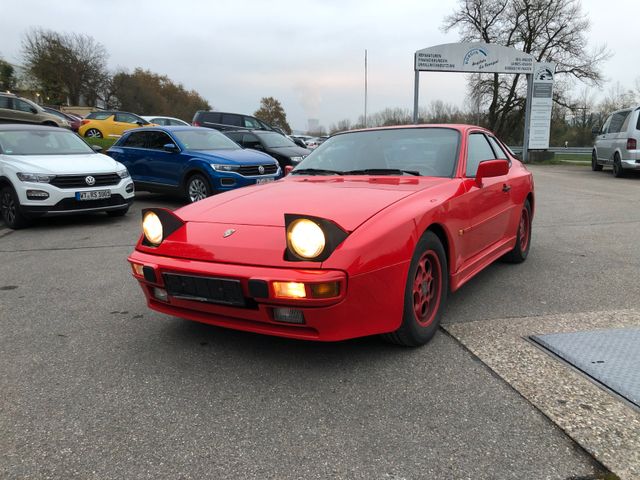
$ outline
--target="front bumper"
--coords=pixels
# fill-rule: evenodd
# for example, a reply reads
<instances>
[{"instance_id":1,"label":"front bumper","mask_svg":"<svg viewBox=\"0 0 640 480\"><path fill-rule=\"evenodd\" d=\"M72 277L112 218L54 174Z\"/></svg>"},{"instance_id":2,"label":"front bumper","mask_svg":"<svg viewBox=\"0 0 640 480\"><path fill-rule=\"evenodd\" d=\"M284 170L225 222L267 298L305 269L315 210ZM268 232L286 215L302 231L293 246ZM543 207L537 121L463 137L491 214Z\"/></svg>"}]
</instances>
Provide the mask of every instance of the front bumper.
<instances>
[{"instance_id":1,"label":"front bumper","mask_svg":"<svg viewBox=\"0 0 640 480\"><path fill-rule=\"evenodd\" d=\"M217 326L252 332L306 340L335 341L394 331L399 327L402 318L404 290L409 263L393 265L370 273L352 276L340 270L302 270L205 262L165 257L134 251L128 259L132 263L147 267L147 272L153 271L148 277L134 273L146 297L148 306L152 309L170 315ZM169 295L164 301L156 297L155 288L166 289L164 274L190 275L239 281L246 303L243 307L208 302ZM338 281L341 287L339 297L325 299L279 299L273 297L271 287L268 297L256 296L249 284L253 281L275 281L308 283L330 281ZM274 313L279 306L299 310L304 315L304 324L294 324L276 320Z\"/></svg>"},{"instance_id":2,"label":"front bumper","mask_svg":"<svg viewBox=\"0 0 640 480\"><path fill-rule=\"evenodd\" d=\"M21 210L30 216L41 216L47 214L70 214L90 212L118 210L128 208L133 202L135 194L132 181L129 176L115 185L87 187L83 188L60 188L46 183L28 182L16 182L16 192L19 198ZM111 194L109 198L93 200L78 200L76 194L82 192L101 191L109 190ZM49 196L45 199L35 200L28 197L27 191L35 191L46 192Z\"/></svg>"}]
</instances>

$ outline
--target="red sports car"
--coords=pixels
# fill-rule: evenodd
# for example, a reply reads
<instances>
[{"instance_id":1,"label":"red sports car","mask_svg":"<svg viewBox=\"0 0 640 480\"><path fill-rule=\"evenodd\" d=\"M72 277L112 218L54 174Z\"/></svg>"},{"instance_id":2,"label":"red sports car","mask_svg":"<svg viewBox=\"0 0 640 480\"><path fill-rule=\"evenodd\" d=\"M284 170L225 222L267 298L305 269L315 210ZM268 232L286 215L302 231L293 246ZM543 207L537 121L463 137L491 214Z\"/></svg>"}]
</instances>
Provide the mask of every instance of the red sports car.
<instances>
[{"instance_id":1,"label":"red sports car","mask_svg":"<svg viewBox=\"0 0 640 480\"><path fill-rule=\"evenodd\" d=\"M350 131L334 135L305 158L288 176L271 184L252 186L214 196L172 212L159 207L143 210L143 234L129 260L150 308L167 314L217 326L300 339L332 341L377 334L401 345L414 346L426 343L436 332L447 296L497 259L520 263L526 259L530 246L534 199L533 176L489 130L467 125L420 125Z\"/></svg>"}]
</instances>

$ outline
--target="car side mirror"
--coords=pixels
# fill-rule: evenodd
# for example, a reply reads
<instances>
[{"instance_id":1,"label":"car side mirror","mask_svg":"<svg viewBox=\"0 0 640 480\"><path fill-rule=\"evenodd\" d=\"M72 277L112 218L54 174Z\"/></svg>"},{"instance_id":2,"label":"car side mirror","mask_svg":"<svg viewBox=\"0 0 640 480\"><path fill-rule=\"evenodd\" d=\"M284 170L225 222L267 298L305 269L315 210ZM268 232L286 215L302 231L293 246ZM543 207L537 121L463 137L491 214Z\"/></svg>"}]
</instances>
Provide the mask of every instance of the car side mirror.
<instances>
[{"instance_id":1,"label":"car side mirror","mask_svg":"<svg viewBox=\"0 0 640 480\"><path fill-rule=\"evenodd\" d=\"M170 143L163 145L163 150L170 153L175 153L179 152L179 149L177 145Z\"/></svg>"},{"instance_id":2,"label":"car side mirror","mask_svg":"<svg viewBox=\"0 0 640 480\"><path fill-rule=\"evenodd\" d=\"M38 113L38 110L34 107L30 107L30 109L31 113L36 114Z\"/></svg>"},{"instance_id":3,"label":"car side mirror","mask_svg":"<svg viewBox=\"0 0 640 480\"><path fill-rule=\"evenodd\" d=\"M591 131L591 132L593 136L598 136L600 133L600 126L594 126Z\"/></svg>"},{"instance_id":4,"label":"car side mirror","mask_svg":"<svg viewBox=\"0 0 640 480\"><path fill-rule=\"evenodd\" d=\"M93 150L97 153L98 153L102 152L103 148L102 146L98 145L91 145L92 150Z\"/></svg>"},{"instance_id":5,"label":"car side mirror","mask_svg":"<svg viewBox=\"0 0 640 480\"><path fill-rule=\"evenodd\" d=\"M284 169L284 174L285 176L289 174L293 171L294 167L293 165L286 165Z\"/></svg>"},{"instance_id":6,"label":"car side mirror","mask_svg":"<svg viewBox=\"0 0 640 480\"><path fill-rule=\"evenodd\" d=\"M138 126L142 127L144 124L145 123L141 121L137 121L135 122Z\"/></svg>"},{"instance_id":7,"label":"car side mirror","mask_svg":"<svg viewBox=\"0 0 640 480\"><path fill-rule=\"evenodd\" d=\"M487 178L502 176L508 174L509 170L509 162L505 159L497 159L495 160L487 160L479 163L475 179L476 184L480 189L482 186L482 179Z\"/></svg>"}]
</instances>

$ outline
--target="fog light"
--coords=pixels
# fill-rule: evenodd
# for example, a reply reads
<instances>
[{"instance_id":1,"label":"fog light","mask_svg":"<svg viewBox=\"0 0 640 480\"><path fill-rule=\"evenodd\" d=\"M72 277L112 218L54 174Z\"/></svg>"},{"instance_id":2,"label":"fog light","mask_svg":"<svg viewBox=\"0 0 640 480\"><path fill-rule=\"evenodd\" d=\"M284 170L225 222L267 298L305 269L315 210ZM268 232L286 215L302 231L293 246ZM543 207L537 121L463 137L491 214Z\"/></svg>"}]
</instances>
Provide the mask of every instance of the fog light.
<instances>
[{"instance_id":1,"label":"fog light","mask_svg":"<svg viewBox=\"0 0 640 480\"><path fill-rule=\"evenodd\" d=\"M304 316L302 311L298 309L290 308L280 307L273 310L275 320L280 322L298 324L304 324L305 322Z\"/></svg>"},{"instance_id":2,"label":"fog light","mask_svg":"<svg viewBox=\"0 0 640 480\"><path fill-rule=\"evenodd\" d=\"M153 290L153 294L156 299L165 302L169 301L168 300L168 294L166 290L161 288L154 287Z\"/></svg>"},{"instance_id":3,"label":"fog light","mask_svg":"<svg viewBox=\"0 0 640 480\"><path fill-rule=\"evenodd\" d=\"M306 291L304 283L292 282L273 282L274 294L276 298L306 298Z\"/></svg>"},{"instance_id":4,"label":"fog light","mask_svg":"<svg viewBox=\"0 0 640 480\"><path fill-rule=\"evenodd\" d=\"M27 198L31 200L43 200L49 198L49 194L45 191L37 190L27 190L26 195L27 193Z\"/></svg>"},{"instance_id":5,"label":"fog light","mask_svg":"<svg viewBox=\"0 0 640 480\"><path fill-rule=\"evenodd\" d=\"M339 296L340 292L340 286L339 282L327 282L323 283L310 284L309 286L312 298L330 298Z\"/></svg>"},{"instance_id":6,"label":"fog light","mask_svg":"<svg viewBox=\"0 0 640 480\"><path fill-rule=\"evenodd\" d=\"M220 181L222 186L232 186L236 184L235 180L230 178L222 178Z\"/></svg>"},{"instance_id":7,"label":"fog light","mask_svg":"<svg viewBox=\"0 0 640 480\"><path fill-rule=\"evenodd\" d=\"M143 276L143 265L141 264L135 263L131 263L132 270L135 275L139 276Z\"/></svg>"},{"instance_id":8,"label":"fog light","mask_svg":"<svg viewBox=\"0 0 640 480\"><path fill-rule=\"evenodd\" d=\"M125 187L125 191L128 193L130 193L134 192L134 185L132 182Z\"/></svg>"}]
</instances>

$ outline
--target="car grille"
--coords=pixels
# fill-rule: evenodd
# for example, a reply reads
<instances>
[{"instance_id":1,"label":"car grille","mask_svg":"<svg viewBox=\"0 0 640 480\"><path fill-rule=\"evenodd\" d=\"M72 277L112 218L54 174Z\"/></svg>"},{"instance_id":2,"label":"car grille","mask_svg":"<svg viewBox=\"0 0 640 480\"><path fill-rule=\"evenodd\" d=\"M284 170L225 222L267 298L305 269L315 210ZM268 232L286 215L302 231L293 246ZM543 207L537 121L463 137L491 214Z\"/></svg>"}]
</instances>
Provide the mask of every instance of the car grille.
<instances>
[{"instance_id":1,"label":"car grille","mask_svg":"<svg viewBox=\"0 0 640 480\"><path fill-rule=\"evenodd\" d=\"M244 307L246 305L239 280L215 278L165 273L163 276L166 289L169 295L179 298Z\"/></svg>"},{"instance_id":2,"label":"car grille","mask_svg":"<svg viewBox=\"0 0 640 480\"><path fill-rule=\"evenodd\" d=\"M110 173L108 174L94 174L72 175L64 175L56 176L50 183L50 184L62 189L97 187L117 185L122 180L117 173ZM95 184L89 186L85 180L87 176L92 176L95 180Z\"/></svg>"},{"instance_id":3,"label":"car grille","mask_svg":"<svg viewBox=\"0 0 640 480\"><path fill-rule=\"evenodd\" d=\"M278 168L277 164L267 164L262 166L264 169L264 173L259 173L259 165L243 166L239 167L238 171L239 175L248 176L271 175L276 173Z\"/></svg>"}]
</instances>

